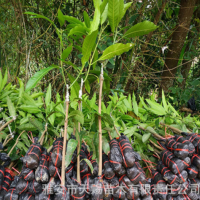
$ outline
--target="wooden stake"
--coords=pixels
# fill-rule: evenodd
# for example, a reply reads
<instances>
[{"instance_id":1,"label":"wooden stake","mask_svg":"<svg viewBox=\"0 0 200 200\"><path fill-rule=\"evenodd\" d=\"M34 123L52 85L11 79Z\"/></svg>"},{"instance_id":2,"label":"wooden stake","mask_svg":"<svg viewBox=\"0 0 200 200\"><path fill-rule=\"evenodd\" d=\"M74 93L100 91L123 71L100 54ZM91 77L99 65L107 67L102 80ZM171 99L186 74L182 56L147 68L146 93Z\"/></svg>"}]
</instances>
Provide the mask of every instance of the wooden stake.
<instances>
[{"instance_id":1,"label":"wooden stake","mask_svg":"<svg viewBox=\"0 0 200 200\"><path fill-rule=\"evenodd\" d=\"M101 120L101 116L98 117L99 133L99 168L98 175L101 176L102 174L102 133ZM102 90L104 77L103 76L103 63L101 67L100 82L99 98L99 109L98 109L100 116L101 114L101 106Z\"/></svg>"},{"instance_id":2,"label":"wooden stake","mask_svg":"<svg viewBox=\"0 0 200 200\"><path fill-rule=\"evenodd\" d=\"M14 118L12 119L6 123L2 126L0 127L0 131L1 131L11 123L16 120L16 117L12 117Z\"/></svg>"},{"instance_id":3,"label":"wooden stake","mask_svg":"<svg viewBox=\"0 0 200 200\"><path fill-rule=\"evenodd\" d=\"M112 137L109 131L108 132L110 140L112 140Z\"/></svg>"},{"instance_id":4,"label":"wooden stake","mask_svg":"<svg viewBox=\"0 0 200 200\"><path fill-rule=\"evenodd\" d=\"M78 154L77 159L77 181L80 185L81 183L80 168L80 158L81 142L79 137L79 133L77 136L78 141L77 150ZM82 91L83 83L83 79L81 79L81 86L79 92L79 99L83 99L82 98ZM79 108L80 112L82 110L81 101L82 100L79 100L78 105L79 103ZM80 122L78 122L78 131L80 134Z\"/></svg>"},{"instance_id":5,"label":"wooden stake","mask_svg":"<svg viewBox=\"0 0 200 200\"><path fill-rule=\"evenodd\" d=\"M65 186L65 161L66 147L66 143L68 139L67 137L67 133L68 119L69 103L69 91L68 86L67 84L66 100L66 115L65 119L64 134L63 145L62 160L62 164L61 179L61 184L64 188Z\"/></svg>"},{"instance_id":6,"label":"wooden stake","mask_svg":"<svg viewBox=\"0 0 200 200\"><path fill-rule=\"evenodd\" d=\"M39 140L37 141L41 144L39 145L43 145L45 133L47 132L47 124L46 122L45 129L42 134Z\"/></svg>"},{"instance_id":7,"label":"wooden stake","mask_svg":"<svg viewBox=\"0 0 200 200\"><path fill-rule=\"evenodd\" d=\"M119 137L121 136L115 125L114 126L115 130Z\"/></svg>"},{"instance_id":8,"label":"wooden stake","mask_svg":"<svg viewBox=\"0 0 200 200\"><path fill-rule=\"evenodd\" d=\"M26 130L22 131L16 140L15 144L13 146L10 150L8 154L9 157L15 147L18 143L19 139L21 136L25 131Z\"/></svg>"}]
</instances>

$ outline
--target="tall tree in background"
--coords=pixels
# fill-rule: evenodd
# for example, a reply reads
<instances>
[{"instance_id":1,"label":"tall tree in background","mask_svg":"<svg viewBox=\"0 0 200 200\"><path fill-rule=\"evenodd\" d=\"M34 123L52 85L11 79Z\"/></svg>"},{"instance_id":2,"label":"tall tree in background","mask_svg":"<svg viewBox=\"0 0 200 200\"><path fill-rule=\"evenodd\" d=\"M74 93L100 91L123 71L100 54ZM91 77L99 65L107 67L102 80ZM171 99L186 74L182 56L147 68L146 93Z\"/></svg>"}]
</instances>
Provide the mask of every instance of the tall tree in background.
<instances>
[{"instance_id":1,"label":"tall tree in background","mask_svg":"<svg viewBox=\"0 0 200 200\"><path fill-rule=\"evenodd\" d=\"M173 86L174 78L177 71L177 66L180 56L185 40L189 30L196 3L196 0L181 0L180 5L180 7L178 19L178 25L172 36L172 40L169 46L169 50L167 54L163 71L162 76L161 82L160 89L162 89L166 92L168 92L170 87Z\"/></svg>"}]
</instances>

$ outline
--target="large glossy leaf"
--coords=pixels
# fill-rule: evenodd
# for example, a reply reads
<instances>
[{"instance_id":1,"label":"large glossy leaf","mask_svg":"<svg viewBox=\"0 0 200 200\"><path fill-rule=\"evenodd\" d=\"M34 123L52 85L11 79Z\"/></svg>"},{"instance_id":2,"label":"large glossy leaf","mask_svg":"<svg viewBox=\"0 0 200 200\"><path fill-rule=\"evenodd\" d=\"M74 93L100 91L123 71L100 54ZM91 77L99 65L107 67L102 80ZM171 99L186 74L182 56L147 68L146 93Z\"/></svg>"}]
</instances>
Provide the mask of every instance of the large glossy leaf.
<instances>
[{"instance_id":1,"label":"large glossy leaf","mask_svg":"<svg viewBox=\"0 0 200 200\"><path fill-rule=\"evenodd\" d=\"M43 69L38 72L37 72L29 79L27 85L26 83L26 87L25 91L27 92L29 91L36 86L36 85L47 73L53 69L58 68L58 66L54 66L50 67Z\"/></svg>"},{"instance_id":2,"label":"large glossy leaf","mask_svg":"<svg viewBox=\"0 0 200 200\"><path fill-rule=\"evenodd\" d=\"M29 80L26 85L26 87L25 91L27 92L29 91L36 86L36 85L49 71L53 69L58 68L58 66L53 66L46 68L39 71L34 74Z\"/></svg>"},{"instance_id":3,"label":"large glossy leaf","mask_svg":"<svg viewBox=\"0 0 200 200\"><path fill-rule=\"evenodd\" d=\"M104 11L101 16L101 25L106 21L108 14L108 4L107 4L104 10Z\"/></svg>"},{"instance_id":4,"label":"large glossy leaf","mask_svg":"<svg viewBox=\"0 0 200 200\"><path fill-rule=\"evenodd\" d=\"M84 160L90 168L92 175L93 173L93 171L94 169L92 164L91 161L85 158L86 159L83 159L80 161Z\"/></svg>"},{"instance_id":5,"label":"large glossy leaf","mask_svg":"<svg viewBox=\"0 0 200 200\"><path fill-rule=\"evenodd\" d=\"M79 25L76 26L70 30L69 34L68 35L68 36L75 35L82 36L83 35L87 35L87 33L89 30L89 29L83 26Z\"/></svg>"},{"instance_id":6,"label":"large glossy leaf","mask_svg":"<svg viewBox=\"0 0 200 200\"><path fill-rule=\"evenodd\" d=\"M139 23L130 28L124 35L123 37L131 38L132 37L141 36L149 33L155 30L155 28L156 30L158 26L157 26L153 23L149 21L146 21Z\"/></svg>"},{"instance_id":7,"label":"large glossy leaf","mask_svg":"<svg viewBox=\"0 0 200 200\"><path fill-rule=\"evenodd\" d=\"M95 44L98 32L98 31L99 30L95 31L89 35L87 36L86 37L84 40L82 48L82 52L83 56L81 60L82 62L83 67L85 64L89 59L93 48Z\"/></svg>"},{"instance_id":8,"label":"large glossy leaf","mask_svg":"<svg viewBox=\"0 0 200 200\"><path fill-rule=\"evenodd\" d=\"M119 12L118 17L117 26L121 20L123 16L124 4L124 0L119 0L119 9L118 13Z\"/></svg>"},{"instance_id":9,"label":"large glossy leaf","mask_svg":"<svg viewBox=\"0 0 200 200\"><path fill-rule=\"evenodd\" d=\"M119 18L118 21L119 23L124 16L128 8L131 6L132 2L128 2L130 3L123 4L123 8L124 9L120 10L119 14ZM125 2L123 0L121 1ZM121 5L120 7L122 7ZM123 11L122 12L122 10L123 10Z\"/></svg>"},{"instance_id":10,"label":"large glossy leaf","mask_svg":"<svg viewBox=\"0 0 200 200\"><path fill-rule=\"evenodd\" d=\"M121 55L122 53L127 52L132 48L133 48L134 45L131 43L124 44L120 43L119 43L112 45L105 49L105 51L104 51L102 56L98 59L100 60L104 60L109 59L117 55Z\"/></svg>"},{"instance_id":11,"label":"large glossy leaf","mask_svg":"<svg viewBox=\"0 0 200 200\"><path fill-rule=\"evenodd\" d=\"M59 8L58 11L58 20L60 24L61 28L63 26L65 22L65 18L63 14Z\"/></svg>"},{"instance_id":12,"label":"large glossy leaf","mask_svg":"<svg viewBox=\"0 0 200 200\"><path fill-rule=\"evenodd\" d=\"M110 146L108 140L107 141L106 137L102 137L102 147L103 151L107 154L110 152Z\"/></svg>"},{"instance_id":13,"label":"large glossy leaf","mask_svg":"<svg viewBox=\"0 0 200 200\"><path fill-rule=\"evenodd\" d=\"M72 156L74 152L77 147L78 143L78 141L73 139L70 139L68 142L67 146L67 150L65 158L65 167L66 169L69 165L71 161L72 157Z\"/></svg>"},{"instance_id":14,"label":"large glossy leaf","mask_svg":"<svg viewBox=\"0 0 200 200\"><path fill-rule=\"evenodd\" d=\"M119 0L108 0L108 17L109 23L111 27L112 32L114 32L116 27L118 23L119 11Z\"/></svg>"},{"instance_id":15,"label":"large glossy leaf","mask_svg":"<svg viewBox=\"0 0 200 200\"><path fill-rule=\"evenodd\" d=\"M33 105L22 105L18 108L21 110L25 111L29 113L37 113L41 112L41 110L35 106Z\"/></svg>"},{"instance_id":16,"label":"large glossy leaf","mask_svg":"<svg viewBox=\"0 0 200 200\"><path fill-rule=\"evenodd\" d=\"M14 106L14 105L8 95L7 97L7 103L10 116L15 117L16 117L16 110Z\"/></svg>"},{"instance_id":17,"label":"large glossy leaf","mask_svg":"<svg viewBox=\"0 0 200 200\"><path fill-rule=\"evenodd\" d=\"M101 0L93 0L95 9L94 18L93 16L93 21L91 22L90 29L90 33L94 32L94 31L98 30L99 25L100 21L100 17L101 13L100 12L100 8Z\"/></svg>"},{"instance_id":18,"label":"large glossy leaf","mask_svg":"<svg viewBox=\"0 0 200 200\"><path fill-rule=\"evenodd\" d=\"M90 19L86 11L83 12L84 20L85 24L87 28L90 28Z\"/></svg>"},{"instance_id":19,"label":"large glossy leaf","mask_svg":"<svg viewBox=\"0 0 200 200\"><path fill-rule=\"evenodd\" d=\"M151 135L151 133L147 133L143 135L142 138L142 142L145 143L148 141Z\"/></svg>"},{"instance_id":20,"label":"large glossy leaf","mask_svg":"<svg viewBox=\"0 0 200 200\"><path fill-rule=\"evenodd\" d=\"M64 60L68 57L71 52L73 48L73 47L74 46L70 45L63 51L62 56L63 61Z\"/></svg>"}]
</instances>

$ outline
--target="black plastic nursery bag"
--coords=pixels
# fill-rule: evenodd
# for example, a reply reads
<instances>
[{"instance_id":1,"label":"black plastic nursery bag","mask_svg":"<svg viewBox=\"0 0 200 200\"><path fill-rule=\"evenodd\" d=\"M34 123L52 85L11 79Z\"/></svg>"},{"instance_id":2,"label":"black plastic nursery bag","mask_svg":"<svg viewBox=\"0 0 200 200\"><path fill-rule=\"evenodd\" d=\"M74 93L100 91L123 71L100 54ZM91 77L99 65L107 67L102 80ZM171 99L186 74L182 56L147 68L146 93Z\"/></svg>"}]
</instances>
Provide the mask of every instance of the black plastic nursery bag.
<instances>
[{"instance_id":1,"label":"black plastic nursery bag","mask_svg":"<svg viewBox=\"0 0 200 200\"><path fill-rule=\"evenodd\" d=\"M35 200L35 196L31 194L27 193L24 193L20 195L19 200Z\"/></svg>"},{"instance_id":2,"label":"black plastic nursery bag","mask_svg":"<svg viewBox=\"0 0 200 200\"><path fill-rule=\"evenodd\" d=\"M26 167L23 167L20 174L26 181L31 181L35 179L35 171Z\"/></svg>"},{"instance_id":3,"label":"black plastic nursery bag","mask_svg":"<svg viewBox=\"0 0 200 200\"><path fill-rule=\"evenodd\" d=\"M51 158L54 165L54 166L59 167L61 167L62 163L62 159L63 143L63 138L59 138L55 140L53 144L53 150L52 148Z\"/></svg>"},{"instance_id":4,"label":"black plastic nursery bag","mask_svg":"<svg viewBox=\"0 0 200 200\"><path fill-rule=\"evenodd\" d=\"M106 179L110 179L114 177L115 176L115 172L114 172L110 162L107 155L103 152L102 157L103 163L104 175Z\"/></svg>"},{"instance_id":5,"label":"black plastic nursery bag","mask_svg":"<svg viewBox=\"0 0 200 200\"><path fill-rule=\"evenodd\" d=\"M38 194L42 192L43 188L42 184L37 182L38 181L32 180L34 181L29 182L28 188L28 192L31 194L36 195L34 194Z\"/></svg>"}]
</instances>

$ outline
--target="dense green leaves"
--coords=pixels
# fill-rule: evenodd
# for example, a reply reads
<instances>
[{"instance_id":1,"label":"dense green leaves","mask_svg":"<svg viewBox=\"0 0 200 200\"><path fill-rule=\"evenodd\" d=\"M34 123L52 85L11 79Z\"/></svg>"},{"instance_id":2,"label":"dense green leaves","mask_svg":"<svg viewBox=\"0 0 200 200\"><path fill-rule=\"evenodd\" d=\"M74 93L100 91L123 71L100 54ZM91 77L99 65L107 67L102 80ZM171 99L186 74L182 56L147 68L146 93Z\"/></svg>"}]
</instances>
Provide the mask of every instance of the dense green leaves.
<instances>
[{"instance_id":1,"label":"dense green leaves","mask_svg":"<svg viewBox=\"0 0 200 200\"><path fill-rule=\"evenodd\" d=\"M73 46L71 45L69 46L63 51L62 56L63 61L64 60L68 57L71 52L73 48Z\"/></svg>"},{"instance_id":2,"label":"dense green leaves","mask_svg":"<svg viewBox=\"0 0 200 200\"><path fill-rule=\"evenodd\" d=\"M90 28L90 19L86 11L83 12L83 13L85 25L88 27L86 28Z\"/></svg>"}]
</instances>

